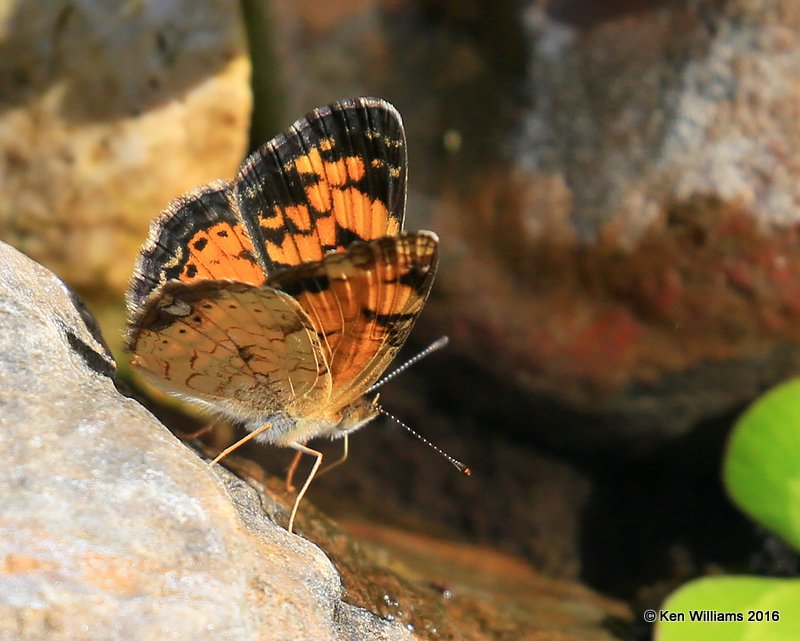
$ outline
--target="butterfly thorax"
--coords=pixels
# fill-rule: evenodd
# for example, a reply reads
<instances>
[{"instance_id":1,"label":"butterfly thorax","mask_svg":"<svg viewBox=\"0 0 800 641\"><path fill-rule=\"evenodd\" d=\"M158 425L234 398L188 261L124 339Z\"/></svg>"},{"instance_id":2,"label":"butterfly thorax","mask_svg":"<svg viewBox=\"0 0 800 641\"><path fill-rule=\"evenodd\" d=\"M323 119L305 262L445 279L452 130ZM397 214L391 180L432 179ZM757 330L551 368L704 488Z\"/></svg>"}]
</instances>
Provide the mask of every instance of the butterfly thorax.
<instances>
[{"instance_id":1,"label":"butterfly thorax","mask_svg":"<svg viewBox=\"0 0 800 641\"><path fill-rule=\"evenodd\" d=\"M285 446L298 443L303 444L316 437L339 438L358 429L379 415L378 402L378 394L370 398L363 396L338 412L312 416L295 417L283 411L245 423L248 430L254 431L269 422L271 426L256 438L260 441Z\"/></svg>"}]
</instances>

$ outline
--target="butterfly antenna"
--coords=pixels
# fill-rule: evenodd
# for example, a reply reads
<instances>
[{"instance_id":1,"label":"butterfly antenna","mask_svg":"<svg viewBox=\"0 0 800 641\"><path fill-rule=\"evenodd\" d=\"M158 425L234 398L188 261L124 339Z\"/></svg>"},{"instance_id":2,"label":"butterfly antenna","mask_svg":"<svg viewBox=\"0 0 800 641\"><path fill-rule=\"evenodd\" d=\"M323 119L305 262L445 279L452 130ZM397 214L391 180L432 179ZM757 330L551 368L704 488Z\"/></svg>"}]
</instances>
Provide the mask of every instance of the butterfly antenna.
<instances>
[{"instance_id":1,"label":"butterfly antenna","mask_svg":"<svg viewBox=\"0 0 800 641\"><path fill-rule=\"evenodd\" d=\"M446 336L442 336L416 355L372 385L365 393L369 394L381 387L387 382L393 379L424 358L448 345L450 339Z\"/></svg>"},{"instance_id":2,"label":"butterfly antenna","mask_svg":"<svg viewBox=\"0 0 800 641\"><path fill-rule=\"evenodd\" d=\"M429 441L403 422L380 406L378 406L378 410L384 415L392 420L418 439L441 455L447 460L463 474L466 476L471 476L471 469L445 452L440 448Z\"/></svg>"}]
</instances>

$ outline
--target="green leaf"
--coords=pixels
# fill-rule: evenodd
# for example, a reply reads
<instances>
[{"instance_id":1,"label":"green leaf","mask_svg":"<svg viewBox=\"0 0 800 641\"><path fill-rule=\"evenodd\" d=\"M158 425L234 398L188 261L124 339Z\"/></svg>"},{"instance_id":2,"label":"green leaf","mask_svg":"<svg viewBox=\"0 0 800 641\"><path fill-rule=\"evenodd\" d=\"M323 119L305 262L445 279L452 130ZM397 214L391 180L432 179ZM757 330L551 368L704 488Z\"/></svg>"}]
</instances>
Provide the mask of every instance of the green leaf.
<instances>
[{"instance_id":1,"label":"green leaf","mask_svg":"<svg viewBox=\"0 0 800 641\"><path fill-rule=\"evenodd\" d=\"M655 641L781 641L800 640L800 580L750 577L708 577L688 583L670 596L660 611L656 611Z\"/></svg>"},{"instance_id":2,"label":"green leaf","mask_svg":"<svg viewBox=\"0 0 800 641\"><path fill-rule=\"evenodd\" d=\"M800 379L794 379L773 389L753 404L737 422L729 440L723 467L724 482L731 498L742 510L800 550ZM656 615L655 636L656 641L777 641L800 640L800 580L752 577L707 577L687 584L671 595Z\"/></svg>"},{"instance_id":3,"label":"green leaf","mask_svg":"<svg viewBox=\"0 0 800 641\"><path fill-rule=\"evenodd\" d=\"M773 389L754 403L738 420L729 441L723 468L724 481L729 495L738 506L761 524L780 535L800 551L800 379L794 379Z\"/></svg>"}]
</instances>

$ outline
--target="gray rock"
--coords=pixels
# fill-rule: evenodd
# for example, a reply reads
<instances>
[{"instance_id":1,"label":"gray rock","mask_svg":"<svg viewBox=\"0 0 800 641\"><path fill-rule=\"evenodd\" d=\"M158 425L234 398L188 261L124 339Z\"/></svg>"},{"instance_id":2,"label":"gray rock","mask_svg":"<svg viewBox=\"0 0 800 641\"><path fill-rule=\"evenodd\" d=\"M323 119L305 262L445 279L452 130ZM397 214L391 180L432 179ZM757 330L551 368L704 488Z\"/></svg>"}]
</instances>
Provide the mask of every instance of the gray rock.
<instances>
[{"instance_id":1,"label":"gray rock","mask_svg":"<svg viewBox=\"0 0 800 641\"><path fill-rule=\"evenodd\" d=\"M0 243L0 446L4 454L0 461L0 640L133 639L259 639L414 639L406 628L343 602L341 580L330 560L319 548L279 526L266 515L254 490L219 467L210 468L135 401L120 394L114 383L114 362L74 296L53 274L7 245Z\"/></svg>"}]
</instances>

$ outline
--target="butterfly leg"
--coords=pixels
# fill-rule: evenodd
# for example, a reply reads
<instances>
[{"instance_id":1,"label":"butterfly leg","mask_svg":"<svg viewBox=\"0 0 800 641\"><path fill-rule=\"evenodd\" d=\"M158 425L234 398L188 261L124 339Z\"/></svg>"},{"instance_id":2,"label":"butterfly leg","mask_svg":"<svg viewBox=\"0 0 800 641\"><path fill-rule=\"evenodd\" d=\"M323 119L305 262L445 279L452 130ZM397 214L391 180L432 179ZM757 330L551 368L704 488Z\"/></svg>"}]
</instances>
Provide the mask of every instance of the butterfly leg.
<instances>
[{"instance_id":1,"label":"butterfly leg","mask_svg":"<svg viewBox=\"0 0 800 641\"><path fill-rule=\"evenodd\" d=\"M271 427L272 423L268 422L248 434L244 437L225 449L216 456L208 465L212 466L231 453L246 443Z\"/></svg>"},{"instance_id":2,"label":"butterfly leg","mask_svg":"<svg viewBox=\"0 0 800 641\"><path fill-rule=\"evenodd\" d=\"M318 473L317 477L327 473L342 464L347 460L349 452L349 442L348 435L346 432L343 437L343 451L341 457L329 465Z\"/></svg>"},{"instance_id":3,"label":"butterfly leg","mask_svg":"<svg viewBox=\"0 0 800 641\"><path fill-rule=\"evenodd\" d=\"M294 458L287 471L285 482L286 492L294 492L296 488L293 484L293 480L294 474L301 459L302 455L302 451L298 450L295 455Z\"/></svg>"},{"instance_id":4,"label":"butterfly leg","mask_svg":"<svg viewBox=\"0 0 800 641\"><path fill-rule=\"evenodd\" d=\"M318 469L321 464L323 457L323 453L298 443L296 443L289 446L303 453L308 454L315 457L316 459L306 480L297 495L291 513L288 526L289 533L292 533L294 520L300 503L315 476Z\"/></svg>"}]
</instances>

